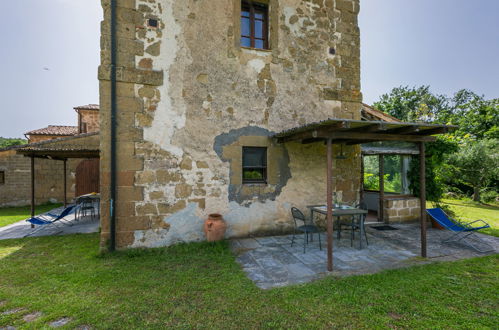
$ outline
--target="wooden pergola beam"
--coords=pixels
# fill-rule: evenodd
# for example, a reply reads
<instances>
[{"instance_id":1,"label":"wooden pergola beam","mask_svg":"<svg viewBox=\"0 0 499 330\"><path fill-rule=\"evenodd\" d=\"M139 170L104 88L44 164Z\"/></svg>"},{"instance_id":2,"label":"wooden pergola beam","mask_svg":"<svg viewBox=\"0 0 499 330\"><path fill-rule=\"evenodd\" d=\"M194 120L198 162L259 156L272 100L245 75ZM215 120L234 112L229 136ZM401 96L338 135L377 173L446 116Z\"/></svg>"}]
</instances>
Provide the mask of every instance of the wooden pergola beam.
<instances>
[{"instance_id":1,"label":"wooden pergola beam","mask_svg":"<svg viewBox=\"0 0 499 330\"><path fill-rule=\"evenodd\" d=\"M388 133L393 134L412 134L420 132L420 127L418 126L409 126L405 127L401 127L393 129L388 130Z\"/></svg>"},{"instance_id":2,"label":"wooden pergola beam","mask_svg":"<svg viewBox=\"0 0 499 330\"><path fill-rule=\"evenodd\" d=\"M327 223L327 270L331 272L333 269L333 228L332 211L333 207L332 202L332 185L333 173L332 168L333 164L332 157L332 140L328 138L327 143L327 180L326 187L327 195L326 199L327 203L327 213L326 217Z\"/></svg>"},{"instance_id":3,"label":"wooden pergola beam","mask_svg":"<svg viewBox=\"0 0 499 330\"><path fill-rule=\"evenodd\" d=\"M338 139L353 140L359 140L388 141L396 141L419 142L432 142L436 140L436 137L426 136L404 135L395 134L379 133L343 132L333 132L324 136L318 135L317 137L331 138L334 140Z\"/></svg>"}]
</instances>

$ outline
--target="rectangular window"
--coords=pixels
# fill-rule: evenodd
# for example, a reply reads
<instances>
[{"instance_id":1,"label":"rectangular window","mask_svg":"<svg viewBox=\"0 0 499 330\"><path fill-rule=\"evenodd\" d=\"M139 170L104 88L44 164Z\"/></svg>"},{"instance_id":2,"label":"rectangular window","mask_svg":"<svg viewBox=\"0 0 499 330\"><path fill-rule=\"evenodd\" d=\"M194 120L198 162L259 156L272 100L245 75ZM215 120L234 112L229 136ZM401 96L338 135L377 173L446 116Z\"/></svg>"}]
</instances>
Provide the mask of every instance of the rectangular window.
<instances>
[{"instance_id":1,"label":"rectangular window","mask_svg":"<svg viewBox=\"0 0 499 330\"><path fill-rule=\"evenodd\" d=\"M243 183L266 183L267 179L267 147L243 147Z\"/></svg>"},{"instance_id":2,"label":"rectangular window","mask_svg":"<svg viewBox=\"0 0 499 330\"><path fill-rule=\"evenodd\" d=\"M410 156L396 155L384 155L384 169L385 173L384 188L385 193L400 194L410 194L408 178L407 177L410 159ZM379 179L379 159L377 155L363 157L364 167L364 190L371 191L380 191Z\"/></svg>"},{"instance_id":3,"label":"rectangular window","mask_svg":"<svg viewBox=\"0 0 499 330\"><path fill-rule=\"evenodd\" d=\"M0 185L5 184L5 173L4 171L0 171Z\"/></svg>"},{"instance_id":4,"label":"rectangular window","mask_svg":"<svg viewBox=\"0 0 499 330\"><path fill-rule=\"evenodd\" d=\"M243 0L241 4L241 46L259 49L268 49L268 5L248 0Z\"/></svg>"}]
</instances>

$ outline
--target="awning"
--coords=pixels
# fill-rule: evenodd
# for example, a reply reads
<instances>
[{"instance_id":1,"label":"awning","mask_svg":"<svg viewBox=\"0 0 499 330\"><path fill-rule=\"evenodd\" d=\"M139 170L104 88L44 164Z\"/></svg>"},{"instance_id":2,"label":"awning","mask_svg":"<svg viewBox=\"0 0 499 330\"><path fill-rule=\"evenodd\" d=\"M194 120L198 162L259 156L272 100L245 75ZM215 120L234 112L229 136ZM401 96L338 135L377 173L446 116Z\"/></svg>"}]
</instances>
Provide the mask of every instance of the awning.
<instances>
[{"instance_id":1,"label":"awning","mask_svg":"<svg viewBox=\"0 0 499 330\"><path fill-rule=\"evenodd\" d=\"M332 139L332 143L358 144L381 141L431 142L437 139L431 135L444 134L457 129L457 126L419 123L407 123L403 122L397 123L392 122L337 119L329 119L322 121L313 123L302 126L289 129L276 134L273 137L280 143L296 141L306 144Z\"/></svg>"}]
</instances>

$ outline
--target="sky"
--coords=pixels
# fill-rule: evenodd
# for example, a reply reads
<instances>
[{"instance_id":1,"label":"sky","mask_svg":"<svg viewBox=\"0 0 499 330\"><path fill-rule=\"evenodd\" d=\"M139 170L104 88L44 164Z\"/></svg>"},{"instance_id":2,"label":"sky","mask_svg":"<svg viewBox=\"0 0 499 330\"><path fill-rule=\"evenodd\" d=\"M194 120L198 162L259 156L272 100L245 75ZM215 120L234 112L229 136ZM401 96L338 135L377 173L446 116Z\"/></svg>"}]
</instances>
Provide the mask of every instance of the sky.
<instances>
[{"instance_id":1,"label":"sky","mask_svg":"<svg viewBox=\"0 0 499 330\"><path fill-rule=\"evenodd\" d=\"M398 86L411 86L430 85L433 92L450 95L463 88L470 89L489 98L499 98L499 0L361 0L361 12L359 19L361 34L361 68L362 90L365 103L373 103L383 94ZM98 103L98 90L97 69L99 62L100 23L102 19L101 0L17 0L13 1L0 1L0 45L0 96L1 102L0 137L23 137L23 132L51 125L76 125L77 117L72 107L92 103Z\"/></svg>"}]
</instances>

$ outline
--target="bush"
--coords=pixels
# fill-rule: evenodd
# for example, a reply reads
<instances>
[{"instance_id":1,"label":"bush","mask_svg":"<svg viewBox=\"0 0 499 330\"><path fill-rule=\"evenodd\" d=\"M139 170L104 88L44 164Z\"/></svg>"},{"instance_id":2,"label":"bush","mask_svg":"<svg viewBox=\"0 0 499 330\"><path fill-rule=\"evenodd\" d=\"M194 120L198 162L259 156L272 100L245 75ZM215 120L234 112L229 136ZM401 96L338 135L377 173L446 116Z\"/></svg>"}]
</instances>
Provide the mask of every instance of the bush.
<instances>
[{"instance_id":1,"label":"bush","mask_svg":"<svg viewBox=\"0 0 499 330\"><path fill-rule=\"evenodd\" d=\"M481 197L481 201L484 203L490 203L497 202L499 198L499 194L497 191L493 190L483 189L485 190L482 190L480 195Z\"/></svg>"}]
</instances>

